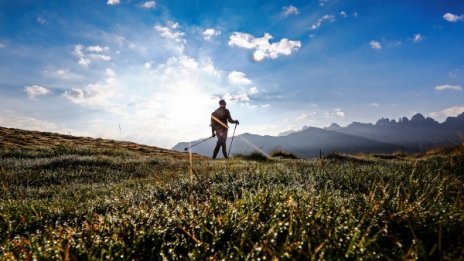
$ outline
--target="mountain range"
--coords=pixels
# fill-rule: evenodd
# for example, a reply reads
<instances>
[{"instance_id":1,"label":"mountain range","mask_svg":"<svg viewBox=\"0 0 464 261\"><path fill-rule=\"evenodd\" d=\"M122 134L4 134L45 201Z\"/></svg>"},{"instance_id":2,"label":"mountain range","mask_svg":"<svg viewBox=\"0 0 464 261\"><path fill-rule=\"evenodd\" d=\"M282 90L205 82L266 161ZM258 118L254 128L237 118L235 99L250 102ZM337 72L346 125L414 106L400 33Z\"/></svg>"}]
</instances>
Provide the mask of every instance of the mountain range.
<instances>
[{"instance_id":1,"label":"mountain range","mask_svg":"<svg viewBox=\"0 0 464 261\"><path fill-rule=\"evenodd\" d=\"M298 131L288 131L276 136L264 136L246 133L234 137L231 154L246 154L256 151L260 151L267 154L277 150L283 150L304 158L318 156L321 150L324 154L333 152L352 153L391 153L400 151L409 153L420 152L436 147L447 147L462 144L464 140L464 113L454 117L448 117L442 124L429 117L425 117L421 114L416 114L410 119L403 117L398 121L385 118L378 120L375 124L354 122L344 128L335 123L326 128L306 127ZM210 157L217 140L210 139L191 148L193 152ZM199 143L202 139L194 141L178 143L172 150L183 151L190 146ZM228 147L232 139L228 138Z\"/></svg>"}]
</instances>

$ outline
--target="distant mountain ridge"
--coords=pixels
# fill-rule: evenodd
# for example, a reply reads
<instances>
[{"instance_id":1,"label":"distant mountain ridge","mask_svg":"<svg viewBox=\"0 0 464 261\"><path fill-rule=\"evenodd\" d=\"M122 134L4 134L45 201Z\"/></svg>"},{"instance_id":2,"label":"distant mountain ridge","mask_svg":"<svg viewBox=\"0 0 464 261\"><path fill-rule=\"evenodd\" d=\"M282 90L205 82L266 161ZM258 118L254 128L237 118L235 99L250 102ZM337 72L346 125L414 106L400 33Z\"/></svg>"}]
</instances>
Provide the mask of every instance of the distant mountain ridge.
<instances>
[{"instance_id":1,"label":"distant mountain ridge","mask_svg":"<svg viewBox=\"0 0 464 261\"><path fill-rule=\"evenodd\" d=\"M344 128L335 123L325 128L305 127L299 131L289 131L282 133L278 136L264 136L252 134L243 134L235 137L231 154L248 153L259 150L265 153L269 153L275 150L283 150L291 152L301 157L311 157L319 155L321 149L325 154L333 151L351 153L391 153L396 151L413 152L419 152L434 147L438 147L458 145L464 143L464 112L456 117L448 117L443 123L439 123L433 119L419 114L414 115L411 119L404 117L397 121L384 118L378 120L375 124L354 122ZM191 151L207 156L211 156L216 140L211 139L194 147ZM200 140L189 142L182 142L173 147L173 150L181 151ZM230 144L230 138L227 143Z\"/></svg>"},{"instance_id":2,"label":"distant mountain ridge","mask_svg":"<svg viewBox=\"0 0 464 261\"><path fill-rule=\"evenodd\" d=\"M397 121L386 118L379 119L375 124L354 122L346 127L341 127L336 124L324 129L337 132L366 138L382 142L387 142L393 144L401 145L412 151L422 151L433 147L458 145L464 142L464 112L456 117L448 117L442 124L429 117L425 118L422 114L416 114L410 119L404 117Z\"/></svg>"}]
</instances>

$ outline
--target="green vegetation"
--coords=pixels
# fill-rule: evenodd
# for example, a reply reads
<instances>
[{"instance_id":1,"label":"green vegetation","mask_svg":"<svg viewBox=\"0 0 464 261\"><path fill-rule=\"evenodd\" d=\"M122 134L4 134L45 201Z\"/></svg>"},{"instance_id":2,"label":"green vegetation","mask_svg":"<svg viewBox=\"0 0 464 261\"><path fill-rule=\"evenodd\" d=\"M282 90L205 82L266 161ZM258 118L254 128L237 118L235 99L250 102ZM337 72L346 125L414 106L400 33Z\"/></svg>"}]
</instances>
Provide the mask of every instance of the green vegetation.
<instances>
[{"instance_id":1,"label":"green vegetation","mask_svg":"<svg viewBox=\"0 0 464 261\"><path fill-rule=\"evenodd\" d=\"M210 257L217 259L269 259L275 257L286 259L403 259L407 258L436 259L457 259L464 256L464 204L464 154L435 155L419 158L338 155L319 160L280 159L260 160L238 157L227 160L212 161L196 156L193 161L194 176L190 173L189 154L179 154L175 157L166 157L161 150L158 154L147 154L124 147L102 148L87 146L68 145L45 148L15 149L0 146L0 259L164 259L203 259Z\"/></svg>"}]
</instances>

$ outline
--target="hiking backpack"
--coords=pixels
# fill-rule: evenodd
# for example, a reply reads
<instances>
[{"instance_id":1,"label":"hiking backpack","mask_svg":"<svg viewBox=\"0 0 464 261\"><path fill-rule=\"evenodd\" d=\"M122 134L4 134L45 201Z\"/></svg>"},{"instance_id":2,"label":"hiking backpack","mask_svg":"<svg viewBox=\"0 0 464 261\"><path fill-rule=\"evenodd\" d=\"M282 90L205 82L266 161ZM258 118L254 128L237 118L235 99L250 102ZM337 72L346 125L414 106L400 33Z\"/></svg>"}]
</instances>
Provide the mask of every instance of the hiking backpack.
<instances>
[{"instance_id":1,"label":"hiking backpack","mask_svg":"<svg viewBox=\"0 0 464 261\"><path fill-rule=\"evenodd\" d=\"M225 118L226 116L226 109L222 108L217 108L211 115L211 122L210 126L215 130L220 129L225 127L220 123L216 121L214 118L215 118L219 120L221 120ZM213 115L214 117L213 119Z\"/></svg>"}]
</instances>

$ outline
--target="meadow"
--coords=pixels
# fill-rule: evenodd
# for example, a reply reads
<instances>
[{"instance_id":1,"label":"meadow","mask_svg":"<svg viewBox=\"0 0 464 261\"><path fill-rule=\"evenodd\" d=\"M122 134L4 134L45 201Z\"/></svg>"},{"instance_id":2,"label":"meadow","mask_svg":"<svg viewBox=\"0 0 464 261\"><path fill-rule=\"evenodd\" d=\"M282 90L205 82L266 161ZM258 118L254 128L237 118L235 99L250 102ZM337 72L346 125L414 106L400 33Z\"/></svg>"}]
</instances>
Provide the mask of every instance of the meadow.
<instances>
[{"instance_id":1,"label":"meadow","mask_svg":"<svg viewBox=\"0 0 464 261\"><path fill-rule=\"evenodd\" d=\"M347 155L333 154L321 159L294 159L255 157L243 155L227 160L211 160L198 156L128 143L43 133L3 130L0 146L0 260L63 260L112 259L116 260L241 259L265 260L274 259L312 259L316 260L359 259L369 260L428 259L456 260L464 257L464 160L463 145L454 150L440 150L424 155Z\"/></svg>"}]
</instances>

